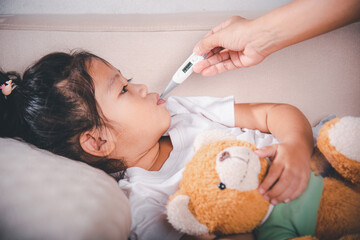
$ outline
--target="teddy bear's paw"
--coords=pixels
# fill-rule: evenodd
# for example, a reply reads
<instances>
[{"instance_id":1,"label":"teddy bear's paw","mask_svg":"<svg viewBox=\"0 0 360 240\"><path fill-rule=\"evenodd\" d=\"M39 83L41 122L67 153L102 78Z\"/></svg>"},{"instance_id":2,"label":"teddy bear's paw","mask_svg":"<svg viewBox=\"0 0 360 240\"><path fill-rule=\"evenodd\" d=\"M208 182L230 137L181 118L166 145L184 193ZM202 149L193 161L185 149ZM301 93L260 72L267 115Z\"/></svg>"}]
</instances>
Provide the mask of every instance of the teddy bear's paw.
<instances>
[{"instance_id":1,"label":"teddy bear's paw","mask_svg":"<svg viewBox=\"0 0 360 240\"><path fill-rule=\"evenodd\" d=\"M210 233L208 227L199 222L190 211L188 208L188 205L190 200L189 196L183 195L178 195L168 203L167 207L167 211L168 219L172 226L179 231L190 235L194 235L198 236Z\"/></svg>"},{"instance_id":2,"label":"teddy bear's paw","mask_svg":"<svg viewBox=\"0 0 360 240\"><path fill-rule=\"evenodd\" d=\"M318 147L323 154L333 167L338 172L345 178L355 183L360 183L360 117L345 117L340 119L338 118L332 120L326 123L319 133L318 143Z\"/></svg>"}]
</instances>

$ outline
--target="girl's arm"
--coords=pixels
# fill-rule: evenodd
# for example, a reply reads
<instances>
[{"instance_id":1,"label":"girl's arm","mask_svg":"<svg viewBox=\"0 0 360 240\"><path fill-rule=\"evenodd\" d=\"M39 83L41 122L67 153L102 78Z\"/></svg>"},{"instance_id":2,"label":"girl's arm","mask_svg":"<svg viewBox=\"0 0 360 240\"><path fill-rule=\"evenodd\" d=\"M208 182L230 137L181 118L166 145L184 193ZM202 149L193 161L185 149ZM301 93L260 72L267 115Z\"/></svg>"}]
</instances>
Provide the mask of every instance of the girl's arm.
<instances>
[{"instance_id":1,"label":"girl's arm","mask_svg":"<svg viewBox=\"0 0 360 240\"><path fill-rule=\"evenodd\" d=\"M305 190L308 181L310 169L310 159L313 149L313 138L311 126L304 114L295 107L285 104L258 103L256 104L235 104L235 126L242 128L258 129L262 132L271 133L279 140L280 144L266 147L257 151L258 156L269 157L272 161L268 174L259 188L260 193L263 193L265 198L270 200L274 204L284 201L287 202L296 198Z\"/></svg>"}]
</instances>

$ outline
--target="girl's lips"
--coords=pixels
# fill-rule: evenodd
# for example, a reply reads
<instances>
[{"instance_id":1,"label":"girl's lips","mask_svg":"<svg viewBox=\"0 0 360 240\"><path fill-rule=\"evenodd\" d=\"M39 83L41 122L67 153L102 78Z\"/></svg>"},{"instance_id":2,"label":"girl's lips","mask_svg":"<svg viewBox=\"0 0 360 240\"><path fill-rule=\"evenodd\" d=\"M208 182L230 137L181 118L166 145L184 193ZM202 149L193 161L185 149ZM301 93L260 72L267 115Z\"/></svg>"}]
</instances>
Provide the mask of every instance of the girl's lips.
<instances>
[{"instance_id":1,"label":"girl's lips","mask_svg":"<svg viewBox=\"0 0 360 240\"><path fill-rule=\"evenodd\" d=\"M166 102L163 98L162 100L158 94L157 93L157 97L158 101L157 99L157 105L164 104Z\"/></svg>"},{"instance_id":2,"label":"girl's lips","mask_svg":"<svg viewBox=\"0 0 360 240\"><path fill-rule=\"evenodd\" d=\"M163 99L159 98L157 102L157 105L164 104L166 101Z\"/></svg>"}]
</instances>

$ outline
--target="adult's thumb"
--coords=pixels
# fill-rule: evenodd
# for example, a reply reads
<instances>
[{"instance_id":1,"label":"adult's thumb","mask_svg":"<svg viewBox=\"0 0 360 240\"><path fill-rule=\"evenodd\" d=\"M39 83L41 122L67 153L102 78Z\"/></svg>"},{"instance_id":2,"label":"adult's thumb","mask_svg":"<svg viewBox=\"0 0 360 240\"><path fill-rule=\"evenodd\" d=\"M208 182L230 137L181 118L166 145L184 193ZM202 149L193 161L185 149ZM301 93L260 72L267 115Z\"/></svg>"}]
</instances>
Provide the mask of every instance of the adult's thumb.
<instances>
[{"instance_id":1,"label":"adult's thumb","mask_svg":"<svg viewBox=\"0 0 360 240\"><path fill-rule=\"evenodd\" d=\"M217 47L223 47L221 44L221 39L222 35L221 32L217 32L215 33L210 35L206 37L205 37L196 44L193 50L193 52L197 54L198 55L203 55L208 53L213 49Z\"/></svg>"}]
</instances>

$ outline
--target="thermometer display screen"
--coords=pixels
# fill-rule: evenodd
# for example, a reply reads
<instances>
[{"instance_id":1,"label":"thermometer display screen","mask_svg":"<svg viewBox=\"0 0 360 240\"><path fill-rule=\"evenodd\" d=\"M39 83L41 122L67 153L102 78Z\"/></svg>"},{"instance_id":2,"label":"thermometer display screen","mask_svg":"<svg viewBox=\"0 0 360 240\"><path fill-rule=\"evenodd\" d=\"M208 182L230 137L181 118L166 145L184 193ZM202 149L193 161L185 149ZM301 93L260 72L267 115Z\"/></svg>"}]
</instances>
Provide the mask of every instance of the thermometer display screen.
<instances>
[{"instance_id":1,"label":"thermometer display screen","mask_svg":"<svg viewBox=\"0 0 360 240\"><path fill-rule=\"evenodd\" d=\"M190 66L192 66L194 65L190 62L181 70L185 73L192 67Z\"/></svg>"}]
</instances>

